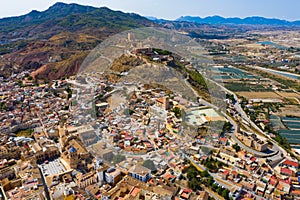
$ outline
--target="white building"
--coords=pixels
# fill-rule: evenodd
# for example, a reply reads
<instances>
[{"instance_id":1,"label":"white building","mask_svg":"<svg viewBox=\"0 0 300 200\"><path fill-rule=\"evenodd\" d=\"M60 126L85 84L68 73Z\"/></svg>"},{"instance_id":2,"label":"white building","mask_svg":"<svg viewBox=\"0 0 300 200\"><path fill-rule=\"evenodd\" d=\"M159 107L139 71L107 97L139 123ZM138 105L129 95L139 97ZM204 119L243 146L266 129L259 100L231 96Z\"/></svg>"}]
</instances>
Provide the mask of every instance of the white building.
<instances>
[{"instance_id":1,"label":"white building","mask_svg":"<svg viewBox=\"0 0 300 200\"><path fill-rule=\"evenodd\" d=\"M147 168L142 166L143 165L136 165L132 167L129 171L129 175L136 179L137 179L143 182L147 182L151 177L151 170Z\"/></svg>"}]
</instances>

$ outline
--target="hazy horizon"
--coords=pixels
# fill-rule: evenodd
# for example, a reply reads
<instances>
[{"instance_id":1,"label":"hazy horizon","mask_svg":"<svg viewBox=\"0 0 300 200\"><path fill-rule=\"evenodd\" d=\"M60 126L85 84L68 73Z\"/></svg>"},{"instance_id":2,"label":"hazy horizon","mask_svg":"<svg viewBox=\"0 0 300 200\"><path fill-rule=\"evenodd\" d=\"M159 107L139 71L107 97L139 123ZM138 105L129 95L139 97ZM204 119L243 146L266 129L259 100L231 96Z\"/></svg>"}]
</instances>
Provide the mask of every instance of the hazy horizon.
<instances>
[{"instance_id":1,"label":"hazy horizon","mask_svg":"<svg viewBox=\"0 0 300 200\"><path fill-rule=\"evenodd\" d=\"M184 2L181 0L172 0L174 1L166 0L162 1L154 0L141 0L137 1L127 0L104 0L100 1L92 0L62 0L58 1L54 0L43 2L31 0L21 2L18 0L12 0L3 4L2 3L0 18L18 16L26 14L33 10L43 11L46 10L57 2L72 3L97 7L107 7L113 10L119 10L125 12L133 12L143 16L160 18L164 19L173 20L183 16L195 16L204 17L217 15L228 18L229 17L237 17L242 18L254 16L259 16L269 18L276 18L291 21L295 21L300 19L299 15L297 11L300 6L300 1L288 0L284 2L280 0L263 0L265 1L254 0L250 2L243 0L228 0L221 2L217 0L211 0L208 2L205 0L191 0L188 2Z\"/></svg>"}]
</instances>

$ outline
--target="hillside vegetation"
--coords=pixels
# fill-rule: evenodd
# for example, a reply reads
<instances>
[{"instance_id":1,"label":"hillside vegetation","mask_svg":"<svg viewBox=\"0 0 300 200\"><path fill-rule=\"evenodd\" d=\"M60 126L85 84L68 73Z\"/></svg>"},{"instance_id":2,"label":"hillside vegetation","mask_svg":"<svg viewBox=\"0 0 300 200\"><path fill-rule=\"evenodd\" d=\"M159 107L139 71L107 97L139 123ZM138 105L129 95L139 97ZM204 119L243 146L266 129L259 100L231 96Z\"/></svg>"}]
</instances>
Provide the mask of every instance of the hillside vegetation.
<instances>
[{"instance_id":1,"label":"hillside vegetation","mask_svg":"<svg viewBox=\"0 0 300 200\"><path fill-rule=\"evenodd\" d=\"M26 70L36 70L33 75L41 79L50 80L76 74L79 67L85 56L102 41L112 35L126 30L148 26L154 26L155 24L147 19L136 14L126 13L118 11L113 11L107 8L97 8L73 4L56 3L47 10L42 12L34 11L22 16L0 19L0 55L2 55L0 66L1 71L0 76L7 78L13 73L17 73Z\"/></svg>"}]
</instances>

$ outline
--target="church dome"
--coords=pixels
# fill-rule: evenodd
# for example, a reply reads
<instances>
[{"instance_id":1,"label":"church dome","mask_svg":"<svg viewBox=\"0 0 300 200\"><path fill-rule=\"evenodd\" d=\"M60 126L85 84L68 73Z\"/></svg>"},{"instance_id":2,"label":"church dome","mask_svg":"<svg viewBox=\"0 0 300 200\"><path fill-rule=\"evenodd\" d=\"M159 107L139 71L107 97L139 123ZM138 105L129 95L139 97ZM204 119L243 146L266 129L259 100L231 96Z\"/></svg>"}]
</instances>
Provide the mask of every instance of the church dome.
<instances>
[{"instance_id":1,"label":"church dome","mask_svg":"<svg viewBox=\"0 0 300 200\"><path fill-rule=\"evenodd\" d=\"M77 151L77 149L76 148L72 146L69 150L70 153L76 153Z\"/></svg>"}]
</instances>

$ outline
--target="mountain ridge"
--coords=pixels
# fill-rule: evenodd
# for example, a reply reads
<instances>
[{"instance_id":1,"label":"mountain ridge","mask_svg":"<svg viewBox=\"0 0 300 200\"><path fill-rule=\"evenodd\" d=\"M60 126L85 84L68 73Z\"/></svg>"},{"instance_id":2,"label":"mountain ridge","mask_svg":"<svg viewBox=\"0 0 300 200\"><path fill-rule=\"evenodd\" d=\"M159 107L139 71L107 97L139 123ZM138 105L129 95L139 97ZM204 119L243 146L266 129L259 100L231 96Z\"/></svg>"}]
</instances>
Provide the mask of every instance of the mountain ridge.
<instances>
[{"instance_id":1,"label":"mountain ridge","mask_svg":"<svg viewBox=\"0 0 300 200\"><path fill-rule=\"evenodd\" d=\"M190 36L198 38L218 38L220 39L229 37L217 23L224 23L224 18L214 16L206 19L217 25L211 25L209 30L205 27L207 33L203 33L203 24L195 22L185 22L184 20L194 20L194 18L179 18L183 21L175 21L153 18L150 20L144 17L134 13L126 13L119 11L113 11L106 7L98 8L76 4L56 3L44 11L38 11L34 10L24 15L0 19L0 77L9 78L12 74L21 72L25 70L35 70L34 76L40 79L51 80L75 74L87 54L102 41L112 35L126 30L150 26L162 27L187 32ZM232 34L239 32L249 27L233 27ZM264 19L259 18L249 19L257 23ZM231 18L234 22L238 24L239 18ZM232 29L228 25L227 29ZM253 25L248 29L253 29Z\"/></svg>"},{"instance_id":2,"label":"mountain ridge","mask_svg":"<svg viewBox=\"0 0 300 200\"><path fill-rule=\"evenodd\" d=\"M274 18L267 18L259 16L254 16L242 18L236 17L231 17L227 18L216 15L214 16L210 16L202 18L198 16L182 16L177 19L173 21L184 22L204 23L209 24L227 24L244 25L242 24L249 25L269 25L296 26L300 26L300 20L292 21Z\"/></svg>"},{"instance_id":3,"label":"mountain ridge","mask_svg":"<svg viewBox=\"0 0 300 200\"><path fill-rule=\"evenodd\" d=\"M25 70L35 70L38 72L33 74L40 79L51 80L75 74L77 73L78 67L91 50L108 37L112 35L126 30L148 26L154 26L155 23L137 14L114 11L106 7L98 8L76 4L57 3L43 11L38 11L34 10L22 16L6 18L0 19L0 70L0 77L8 77L15 73L21 72Z\"/></svg>"},{"instance_id":4,"label":"mountain ridge","mask_svg":"<svg viewBox=\"0 0 300 200\"><path fill-rule=\"evenodd\" d=\"M22 25L19 23L24 23L26 24L21 24L24 26L29 23L40 23L50 19L54 16L57 18L64 17L68 15L73 12L82 13L84 13L92 11L96 9L96 8L88 6L84 6L77 4L76 4L55 3L54 5L50 6L47 10L43 11L32 10L32 11L26 14L18 16L9 17L1 18L0 21L0 27L2 27L9 24L10 23L14 23L15 26Z\"/></svg>"},{"instance_id":5,"label":"mountain ridge","mask_svg":"<svg viewBox=\"0 0 300 200\"><path fill-rule=\"evenodd\" d=\"M153 22L140 15L129 13L124 13L120 11L113 11L106 7L102 7L98 8L89 6L85 6L73 3L69 4L63 3L56 3L44 11L39 11L33 10L27 14L15 17L11 17L5 18L0 19L0 42L2 38L4 33L6 37L8 33L14 32L14 37L27 37L29 32L37 28L37 26L45 25L49 29L62 29L66 28L70 31L74 31L74 29L90 27L102 27L108 25L107 21L108 22L114 22L109 24L113 28L121 24L125 26L127 24L129 28L135 28L140 27L146 25L153 25ZM42 32L46 33L47 29L43 29ZM41 31L37 33L35 31L34 35L38 35ZM48 38L54 35L50 34ZM119 19L114 21L115 18ZM17 33L22 32L24 33Z\"/></svg>"}]
</instances>

